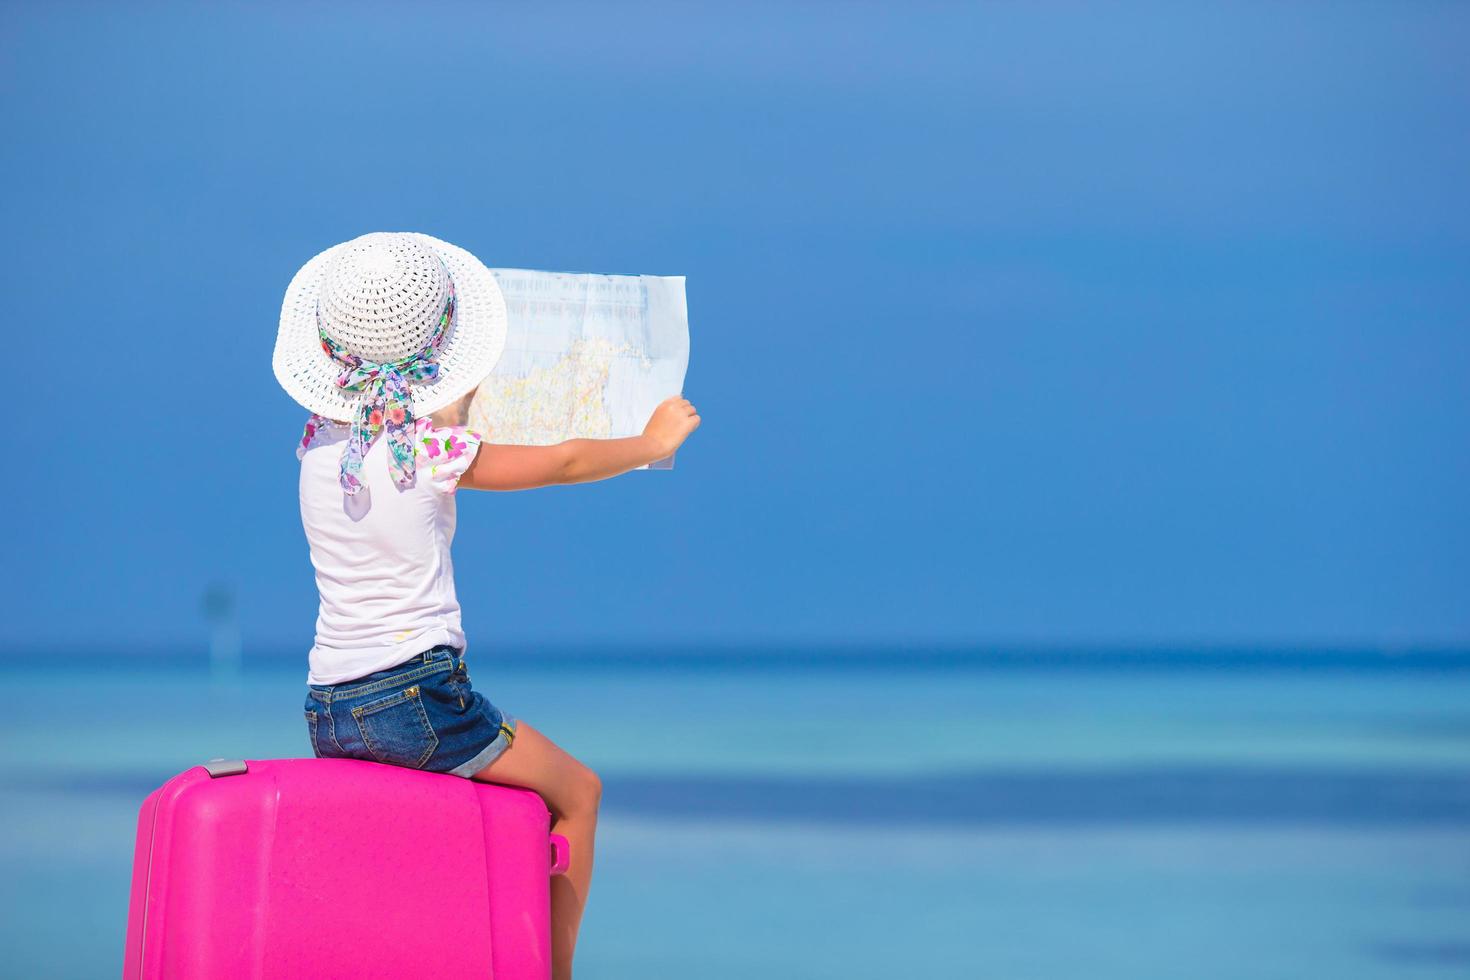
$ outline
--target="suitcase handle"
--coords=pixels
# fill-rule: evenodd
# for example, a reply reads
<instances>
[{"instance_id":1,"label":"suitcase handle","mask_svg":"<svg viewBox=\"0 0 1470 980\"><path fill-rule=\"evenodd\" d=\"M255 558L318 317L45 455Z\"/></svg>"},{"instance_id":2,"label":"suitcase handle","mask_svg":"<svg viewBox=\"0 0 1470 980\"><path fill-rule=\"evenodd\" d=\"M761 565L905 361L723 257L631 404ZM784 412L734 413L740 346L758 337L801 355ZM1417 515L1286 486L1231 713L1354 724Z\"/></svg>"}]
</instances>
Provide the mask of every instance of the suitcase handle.
<instances>
[{"instance_id":1,"label":"suitcase handle","mask_svg":"<svg viewBox=\"0 0 1470 980\"><path fill-rule=\"evenodd\" d=\"M550 834L550 841L552 849L552 864L550 870L552 876L565 874L569 866L570 856L569 843L563 835L557 834Z\"/></svg>"}]
</instances>

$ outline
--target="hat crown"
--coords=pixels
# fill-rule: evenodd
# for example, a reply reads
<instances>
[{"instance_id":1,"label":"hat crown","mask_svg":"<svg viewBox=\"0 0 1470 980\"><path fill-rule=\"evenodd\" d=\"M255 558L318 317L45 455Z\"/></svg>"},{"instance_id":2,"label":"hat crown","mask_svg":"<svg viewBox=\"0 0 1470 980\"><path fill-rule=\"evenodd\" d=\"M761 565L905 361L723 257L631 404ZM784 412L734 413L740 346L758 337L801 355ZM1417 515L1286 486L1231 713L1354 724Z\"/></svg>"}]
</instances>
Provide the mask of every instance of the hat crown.
<instances>
[{"instance_id":1,"label":"hat crown","mask_svg":"<svg viewBox=\"0 0 1470 980\"><path fill-rule=\"evenodd\" d=\"M444 311L450 285L449 270L437 254L410 234L380 232L364 235L343 245L324 270L319 297L320 327L351 354L376 362L396 361L422 351L430 339Z\"/></svg>"}]
</instances>

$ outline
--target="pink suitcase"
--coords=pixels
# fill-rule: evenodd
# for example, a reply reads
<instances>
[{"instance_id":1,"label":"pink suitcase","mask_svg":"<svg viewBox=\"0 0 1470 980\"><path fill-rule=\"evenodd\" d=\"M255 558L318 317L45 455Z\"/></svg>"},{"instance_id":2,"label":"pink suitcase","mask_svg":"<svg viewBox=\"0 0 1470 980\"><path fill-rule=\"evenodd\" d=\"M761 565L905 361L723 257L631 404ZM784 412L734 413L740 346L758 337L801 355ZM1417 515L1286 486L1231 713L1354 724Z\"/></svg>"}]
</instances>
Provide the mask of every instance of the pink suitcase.
<instances>
[{"instance_id":1,"label":"pink suitcase","mask_svg":"<svg viewBox=\"0 0 1470 980\"><path fill-rule=\"evenodd\" d=\"M365 761L314 759L214 761L182 772L149 795L140 809L123 976L135 978L493 978L497 980L546 980L550 972L549 876L565 871L568 854L566 839L549 833L549 814L541 798L532 791Z\"/></svg>"}]
</instances>

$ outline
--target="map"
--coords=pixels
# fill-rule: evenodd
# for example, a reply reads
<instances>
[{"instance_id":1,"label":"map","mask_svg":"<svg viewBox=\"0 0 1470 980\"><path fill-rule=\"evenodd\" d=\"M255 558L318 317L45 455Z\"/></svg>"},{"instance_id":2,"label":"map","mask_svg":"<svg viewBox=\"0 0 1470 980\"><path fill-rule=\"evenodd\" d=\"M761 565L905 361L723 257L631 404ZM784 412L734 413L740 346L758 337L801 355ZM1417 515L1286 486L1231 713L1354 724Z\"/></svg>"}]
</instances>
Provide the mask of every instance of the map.
<instances>
[{"instance_id":1,"label":"map","mask_svg":"<svg viewBox=\"0 0 1470 980\"><path fill-rule=\"evenodd\" d=\"M493 269L507 306L507 344L494 370L481 384L470 405L468 423L494 444L547 445L573 438L616 438L641 434L653 409L666 398L681 393L688 361L689 343L684 277L561 273L511 269ZM648 467L661 470L673 466L671 456Z\"/></svg>"}]
</instances>

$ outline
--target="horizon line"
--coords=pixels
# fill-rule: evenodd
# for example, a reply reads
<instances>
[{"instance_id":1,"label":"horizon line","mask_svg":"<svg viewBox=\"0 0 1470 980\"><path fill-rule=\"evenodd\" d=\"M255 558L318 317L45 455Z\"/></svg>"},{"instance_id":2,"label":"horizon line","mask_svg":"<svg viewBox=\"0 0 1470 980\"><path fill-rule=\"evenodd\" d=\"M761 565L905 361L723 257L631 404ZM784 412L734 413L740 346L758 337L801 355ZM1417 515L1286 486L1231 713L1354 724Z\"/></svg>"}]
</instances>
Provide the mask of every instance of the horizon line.
<instances>
[{"instance_id":1,"label":"horizon line","mask_svg":"<svg viewBox=\"0 0 1470 980\"><path fill-rule=\"evenodd\" d=\"M552 643L514 643L487 650L483 645L471 645L469 654L482 663L497 661L507 667L638 667L750 669L1165 669L1227 669L1470 670L1470 645L1275 644L971 643L721 643ZM92 666L210 666L207 644L144 648L134 644L120 644L107 651L92 645L54 643L0 650L0 666L12 666L42 657L60 656ZM241 667L280 667L307 663L307 649L273 645L246 649L238 660Z\"/></svg>"}]
</instances>

